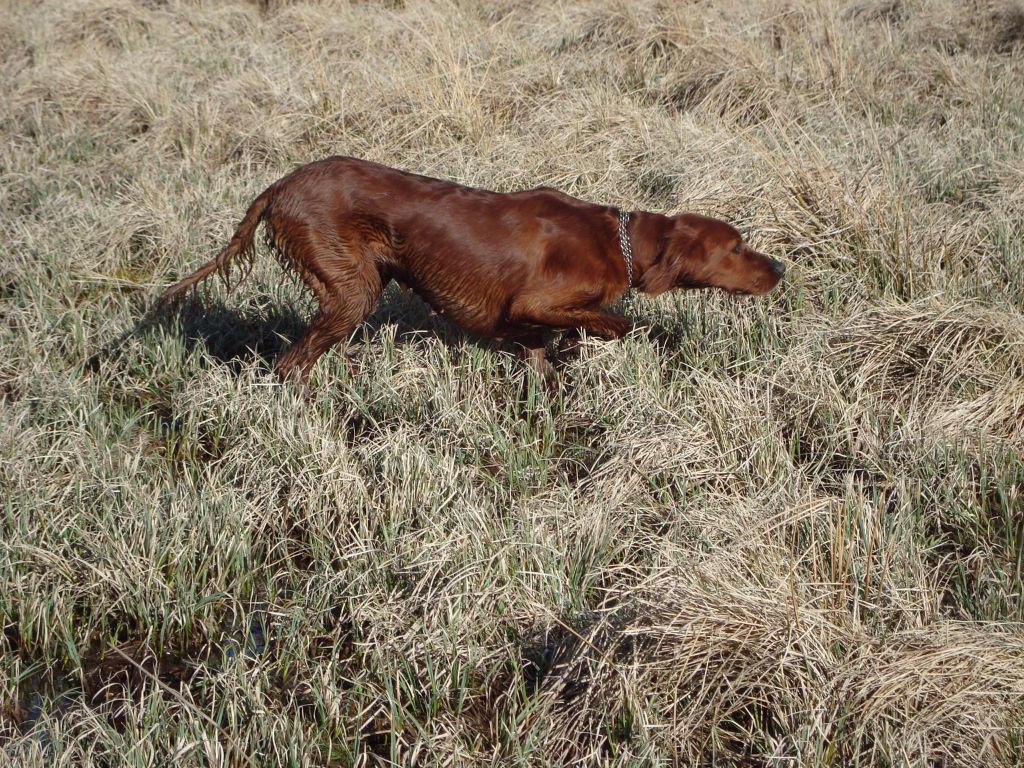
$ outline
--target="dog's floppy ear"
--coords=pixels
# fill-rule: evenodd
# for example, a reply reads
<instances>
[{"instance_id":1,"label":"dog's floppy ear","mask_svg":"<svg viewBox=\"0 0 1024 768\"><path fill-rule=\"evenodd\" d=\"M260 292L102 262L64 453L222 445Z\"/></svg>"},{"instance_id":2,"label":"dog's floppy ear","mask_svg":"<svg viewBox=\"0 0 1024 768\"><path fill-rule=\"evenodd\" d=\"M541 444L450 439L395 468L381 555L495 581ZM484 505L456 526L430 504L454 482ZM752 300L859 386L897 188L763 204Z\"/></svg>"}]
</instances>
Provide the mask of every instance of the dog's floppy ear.
<instances>
[{"instance_id":1,"label":"dog's floppy ear","mask_svg":"<svg viewBox=\"0 0 1024 768\"><path fill-rule=\"evenodd\" d=\"M692 271L692 267L697 264L704 254L704 244L693 224L687 220L685 214L674 218L671 226L667 228L658 241L658 252L652 265L644 272L641 287L645 293L655 296L687 283L687 277Z\"/></svg>"}]
</instances>

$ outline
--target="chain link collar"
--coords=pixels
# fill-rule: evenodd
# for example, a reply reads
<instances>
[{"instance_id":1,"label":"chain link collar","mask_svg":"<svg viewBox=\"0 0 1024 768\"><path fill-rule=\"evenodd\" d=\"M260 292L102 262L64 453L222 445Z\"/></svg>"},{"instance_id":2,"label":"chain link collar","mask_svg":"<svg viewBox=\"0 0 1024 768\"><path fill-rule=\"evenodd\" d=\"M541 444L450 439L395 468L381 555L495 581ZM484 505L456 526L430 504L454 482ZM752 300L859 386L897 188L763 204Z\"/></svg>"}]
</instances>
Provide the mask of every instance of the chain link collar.
<instances>
[{"instance_id":1,"label":"chain link collar","mask_svg":"<svg viewBox=\"0 0 1024 768\"><path fill-rule=\"evenodd\" d=\"M619 210L619 239L621 252L627 269L627 289L624 298L628 300L633 286L633 254L628 229L630 214L627 210Z\"/></svg>"}]
</instances>

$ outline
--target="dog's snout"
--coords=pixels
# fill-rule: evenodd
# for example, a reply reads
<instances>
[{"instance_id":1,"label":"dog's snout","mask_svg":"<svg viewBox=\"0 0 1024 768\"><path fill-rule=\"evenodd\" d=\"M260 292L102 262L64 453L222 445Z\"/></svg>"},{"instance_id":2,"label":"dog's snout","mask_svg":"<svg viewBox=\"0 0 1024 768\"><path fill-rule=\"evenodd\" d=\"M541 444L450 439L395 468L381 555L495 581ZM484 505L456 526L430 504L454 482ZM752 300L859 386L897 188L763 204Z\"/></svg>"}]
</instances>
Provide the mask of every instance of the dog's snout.
<instances>
[{"instance_id":1,"label":"dog's snout","mask_svg":"<svg viewBox=\"0 0 1024 768\"><path fill-rule=\"evenodd\" d=\"M775 275L781 279L784 275L786 271L786 266L783 262L779 261L773 261L772 266L772 270Z\"/></svg>"}]
</instances>

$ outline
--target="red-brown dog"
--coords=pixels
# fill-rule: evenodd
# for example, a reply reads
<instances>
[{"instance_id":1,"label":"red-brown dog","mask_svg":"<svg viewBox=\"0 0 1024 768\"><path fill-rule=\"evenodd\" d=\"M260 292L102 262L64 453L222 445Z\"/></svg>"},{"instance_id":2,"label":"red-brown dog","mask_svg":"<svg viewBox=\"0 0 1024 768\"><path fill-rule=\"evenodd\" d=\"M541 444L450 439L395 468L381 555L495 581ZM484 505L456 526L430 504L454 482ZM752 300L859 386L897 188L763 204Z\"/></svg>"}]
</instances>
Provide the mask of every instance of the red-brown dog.
<instances>
[{"instance_id":1,"label":"red-brown dog","mask_svg":"<svg viewBox=\"0 0 1024 768\"><path fill-rule=\"evenodd\" d=\"M267 240L285 267L295 269L319 299L319 310L307 331L275 364L279 375L305 383L315 362L337 342L345 340L373 310L391 278L411 288L436 309L475 335L512 339L525 347L530 364L539 369L544 365L544 332L555 329L580 329L609 340L623 336L632 325L625 317L601 311L633 287L653 296L674 288L717 287L736 294L763 294L775 287L785 273L785 265L747 247L736 229L722 221L688 213L673 217L644 212L623 213L612 207L587 203L549 187L503 194L409 173L355 158L333 157L301 167L273 184L255 199L227 247L217 257L161 294L159 304L172 300L214 272L227 273L229 262L238 256L252 258L255 229L264 221Z\"/></svg>"}]
</instances>

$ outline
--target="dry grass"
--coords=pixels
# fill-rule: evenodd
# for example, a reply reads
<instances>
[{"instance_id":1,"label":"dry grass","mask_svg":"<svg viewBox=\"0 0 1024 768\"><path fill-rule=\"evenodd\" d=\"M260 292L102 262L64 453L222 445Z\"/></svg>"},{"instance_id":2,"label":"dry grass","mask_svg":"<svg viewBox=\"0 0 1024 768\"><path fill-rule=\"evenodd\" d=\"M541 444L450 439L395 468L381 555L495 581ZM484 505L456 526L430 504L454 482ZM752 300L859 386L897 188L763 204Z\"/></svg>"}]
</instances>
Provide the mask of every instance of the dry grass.
<instances>
[{"instance_id":1,"label":"dry grass","mask_svg":"<svg viewBox=\"0 0 1024 768\"><path fill-rule=\"evenodd\" d=\"M98 0L33 4L0 2L0 320L0 763L24 765L673 765L1021 765L1024 760L1024 92L1024 5L996 0L775 0L766 3L424 2L223 3ZM358 369L330 354L315 371L313 403L274 383L268 365L304 322L306 300L263 253L248 284L179 320L137 325L157 290L217 251L255 193L296 164L336 152L501 190L546 184L610 205L723 215L749 229L754 245L789 262L785 288L761 300L692 293L636 302L643 327L617 345L588 341L561 362L558 394L545 394L507 351L469 339L395 291L366 325Z\"/></svg>"}]
</instances>

